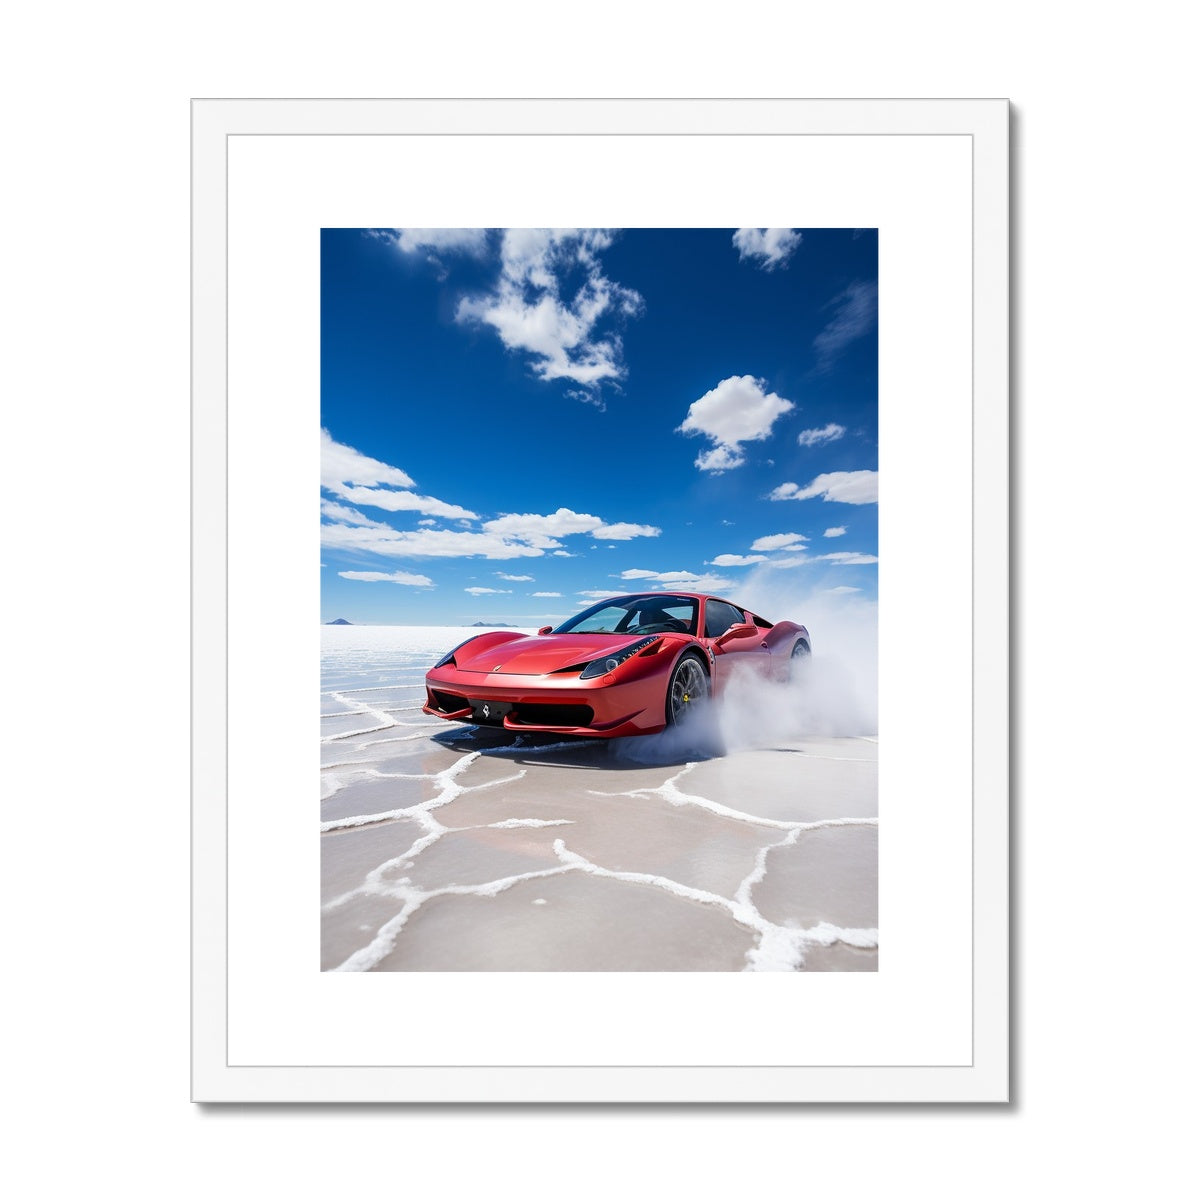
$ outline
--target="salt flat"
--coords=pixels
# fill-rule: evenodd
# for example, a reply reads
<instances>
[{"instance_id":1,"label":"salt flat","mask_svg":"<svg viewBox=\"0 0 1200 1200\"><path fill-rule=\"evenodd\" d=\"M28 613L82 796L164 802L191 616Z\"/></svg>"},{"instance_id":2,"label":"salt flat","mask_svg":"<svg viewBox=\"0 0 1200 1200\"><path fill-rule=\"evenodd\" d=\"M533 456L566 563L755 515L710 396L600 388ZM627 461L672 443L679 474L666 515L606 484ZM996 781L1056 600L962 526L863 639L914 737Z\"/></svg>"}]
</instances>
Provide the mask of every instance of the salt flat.
<instances>
[{"instance_id":1,"label":"salt flat","mask_svg":"<svg viewBox=\"0 0 1200 1200\"><path fill-rule=\"evenodd\" d=\"M607 741L520 735L447 723L420 713L423 669L469 631L340 627L326 632L321 703L322 969L420 971L641 971L876 970L877 961L877 744L874 737L832 735L819 729L819 696L807 695L794 704L776 690L753 702L771 704L769 719L754 721L746 694L716 706L694 727L648 737Z\"/></svg>"}]
</instances>

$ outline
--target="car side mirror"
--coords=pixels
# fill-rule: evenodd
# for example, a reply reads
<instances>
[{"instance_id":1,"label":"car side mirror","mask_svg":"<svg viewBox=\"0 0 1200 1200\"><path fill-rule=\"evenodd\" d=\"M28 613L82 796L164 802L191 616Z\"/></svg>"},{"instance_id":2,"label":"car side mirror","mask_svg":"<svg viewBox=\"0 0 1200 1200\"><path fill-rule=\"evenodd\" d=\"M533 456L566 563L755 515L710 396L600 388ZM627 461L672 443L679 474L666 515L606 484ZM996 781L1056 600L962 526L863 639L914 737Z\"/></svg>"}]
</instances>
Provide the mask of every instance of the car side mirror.
<instances>
[{"instance_id":1,"label":"car side mirror","mask_svg":"<svg viewBox=\"0 0 1200 1200\"><path fill-rule=\"evenodd\" d=\"M538 636L543 636L552 632L553 627L548 625L537 629Z\"/></svg>"},{"instance_id":2,"label":"car side mirror","mask_svg":"<svg viewBox=\"0 0 1200 1200\"><path fill-rule=\"evenodd\" d=\"M717 645L723 645L732 641L754 636L758 633L757 626L748 623L740 622L734 624L723 634L717 639Z\"/></svg>"}]
</instances>

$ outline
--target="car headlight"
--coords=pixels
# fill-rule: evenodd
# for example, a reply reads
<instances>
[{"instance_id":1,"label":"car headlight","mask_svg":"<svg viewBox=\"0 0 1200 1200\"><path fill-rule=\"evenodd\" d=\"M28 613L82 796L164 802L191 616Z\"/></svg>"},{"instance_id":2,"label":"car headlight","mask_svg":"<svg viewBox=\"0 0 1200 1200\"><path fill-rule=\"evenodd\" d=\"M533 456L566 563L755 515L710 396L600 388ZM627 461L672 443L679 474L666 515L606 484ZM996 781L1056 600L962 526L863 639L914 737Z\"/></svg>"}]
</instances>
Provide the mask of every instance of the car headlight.
<instances>
[{"instance_id":1,"label":"car headlight","mask_svg":"<svg viewBox=\"0 0 1200 1200\"><path fill-rule=\"evenodd\" d=\"M456 646L439 659L431 669L437 669L449 664L453 661L455 653L474 638L468 638Z\"/></svg>"},{"instance_id":2,"label":"car headlight","mask_svg":"<svg viewBox=\"0 0 1200 1200\"><path fill-rule=\"evenodd\" d=\"M648 636L612 654L591 661L586 664L580 674L580 679L588 679L601 676L614 670L626 661L660 639L655 636Z\"/></svg>"}]
</instances>

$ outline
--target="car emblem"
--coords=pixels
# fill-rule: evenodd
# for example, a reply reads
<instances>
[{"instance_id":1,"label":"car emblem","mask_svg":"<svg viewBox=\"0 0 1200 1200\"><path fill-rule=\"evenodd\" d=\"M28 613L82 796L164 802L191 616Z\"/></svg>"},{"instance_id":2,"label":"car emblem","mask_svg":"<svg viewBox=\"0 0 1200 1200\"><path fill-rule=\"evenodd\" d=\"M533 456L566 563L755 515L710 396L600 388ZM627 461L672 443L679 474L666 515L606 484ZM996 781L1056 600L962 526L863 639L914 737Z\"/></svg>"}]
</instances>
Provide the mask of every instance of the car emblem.
<instances>
[{"instance_id":1,"label":"car emblem","mask_svg":"<svg viewBox=\"0 0 1200 1200\"><path fill-rule=\"evenodd\" d=\"M499 672L502 668L503 664L499 664L493 668L493 673Z\"/></svg>"},{"instance_id":2,"label":"car emblem","mask_svg":"<svg viewBox=\"0 0 1200 1200\"><path fill-rule=\"evenodd\" d=\"M484 718L488 718L490 715L490 710L488 704L485 703L482 708L481 711Z\"/></svg>"}]
</instances>

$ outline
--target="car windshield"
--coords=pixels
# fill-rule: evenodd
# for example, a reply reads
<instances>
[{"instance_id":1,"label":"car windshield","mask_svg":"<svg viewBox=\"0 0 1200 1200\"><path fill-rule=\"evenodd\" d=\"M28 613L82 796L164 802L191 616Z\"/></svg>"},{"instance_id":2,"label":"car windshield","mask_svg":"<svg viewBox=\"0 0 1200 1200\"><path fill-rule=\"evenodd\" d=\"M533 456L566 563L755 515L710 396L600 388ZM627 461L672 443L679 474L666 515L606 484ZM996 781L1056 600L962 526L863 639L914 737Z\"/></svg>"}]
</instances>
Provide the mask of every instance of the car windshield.
<instances>
[{"instance_id":1,"label":"car windshield","mask_svg":"<svg viewBox=\"0 0 1200 1200\"><path fill-rule=\"evenodd\" d=\"M698 603L695 598L666 594L652 594L617 598L602 601L570 619L552 632L559 633L606 633L628 635L674 632L695 633Z\"/></svg>"}]
</instances>

